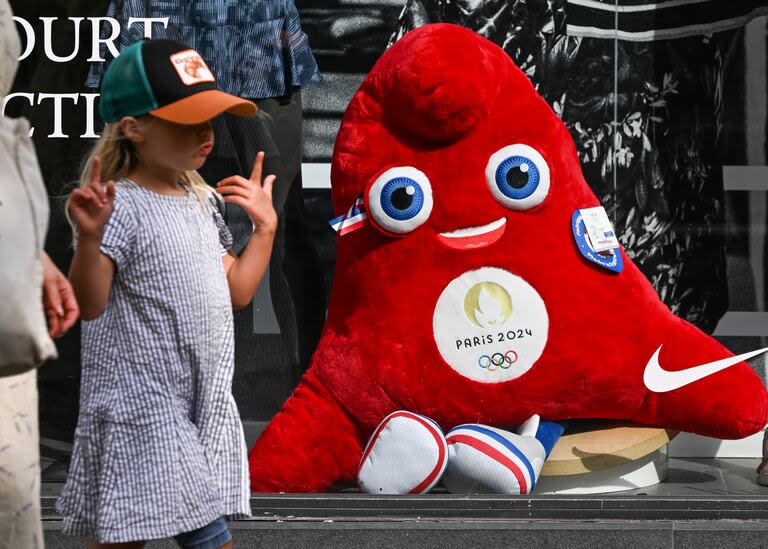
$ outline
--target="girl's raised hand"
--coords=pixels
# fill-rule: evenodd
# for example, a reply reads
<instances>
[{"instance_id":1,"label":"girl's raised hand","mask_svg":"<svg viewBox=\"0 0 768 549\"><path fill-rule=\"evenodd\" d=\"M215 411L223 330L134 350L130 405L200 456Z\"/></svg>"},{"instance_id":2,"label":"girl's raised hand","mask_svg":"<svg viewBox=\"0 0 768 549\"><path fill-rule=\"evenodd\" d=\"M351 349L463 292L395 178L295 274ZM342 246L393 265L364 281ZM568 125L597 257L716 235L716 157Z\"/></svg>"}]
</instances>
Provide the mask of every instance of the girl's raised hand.
<instances>
[{"instance_id":1,"label":"girl's raised hand","mask_svg":"<svg viewBox=\"0 0 768 549\"><path fill-rule=\"evenodd\" d=\"M70 215L77 227L79 239L88 238L99 240L102 238L104 228L112 212L115 194L115 187L114 182L110 180L105 185L101 181L101 159L96 155L93 160L91 172L91 181L87 186L76 189L70 194L69 209Z\"/></svg>"},{"instance_id":2,"label":"girl's raised hand","mask_svg":"<svg viewBox=\"0 0 768 549\"><path fill-rule=\"evenodd\" d=\"M231 176L217 183L217 191L223 195L225 202L239 205L244 209L254 225L254 233L273 233L277 225L277 216L272 203L272 189L276 176L272 175L267 176L262 183L262 172L264 157L264 151L257 154L253 169L249 179L239 176Z\"/></svg>"}]
</instances>

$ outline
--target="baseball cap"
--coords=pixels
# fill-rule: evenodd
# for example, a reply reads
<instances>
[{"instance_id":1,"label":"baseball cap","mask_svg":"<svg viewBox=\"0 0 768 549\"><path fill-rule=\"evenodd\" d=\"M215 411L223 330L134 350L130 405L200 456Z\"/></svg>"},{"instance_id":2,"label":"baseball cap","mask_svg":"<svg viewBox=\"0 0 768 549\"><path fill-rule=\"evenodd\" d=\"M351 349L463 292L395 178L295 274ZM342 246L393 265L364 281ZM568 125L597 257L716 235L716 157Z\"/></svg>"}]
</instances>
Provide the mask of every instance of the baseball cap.
<instances>
[{"instance_id":1,"label":"baseball cap","mask_svg":"<svg viewBox=\"0 0 768 549\"><path fill-rule=\"evenodd\" d=\"M124 49L120 55L111 62L103 78L100 103L100 113L105 123L114 122L125 116L138 116L149 114L174 123L190 125L205 122L225 112L241 116L252 116L258 109L253 102L223 92L218 89L214 75L198 52L178 41L165 39L141 40Z\"/></svg>"}]
</instances>

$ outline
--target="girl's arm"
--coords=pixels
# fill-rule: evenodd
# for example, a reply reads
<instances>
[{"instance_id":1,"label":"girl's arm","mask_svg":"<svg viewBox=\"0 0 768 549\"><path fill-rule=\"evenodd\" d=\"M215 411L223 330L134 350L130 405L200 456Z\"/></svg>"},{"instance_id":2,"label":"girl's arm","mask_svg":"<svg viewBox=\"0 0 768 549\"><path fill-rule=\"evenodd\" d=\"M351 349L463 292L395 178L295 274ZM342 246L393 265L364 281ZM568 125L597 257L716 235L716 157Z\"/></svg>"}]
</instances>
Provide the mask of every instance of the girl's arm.
<instances>
[{"instance_id":1,"label":"girl's arm","mask_svg":"<svg viewBox=\"0 0 768 549\"><path fill-rule=\"evenodd\" d=\"M230 253L223 257L228 280L233 308L240 309L246 307L251 300L266 270L271 254L274 235L274 230L269 233L258 234L254 233L249 243L239 258Z\"/></svg>"},{"instance_id":2,"label":"girl's arm","mask_svg":"<svg viewBox=\"0 0 768 549\"><path fill-rule=\"evenodd\" d=\"M100 251L101 239L80 236L71 265L69 273L69 278L75 293L80 309L80 315L83 320L92 320L100 316L106 307L109 297L114 270L114 266L111 260Z\"/></svg>"},{"instance_id":3,"label":"girl's arm","mask_svg":"<svg viewBox=\"0 0 768 549\"><path fill-rule=\"evenodd\" d=\"M249 180L236 175L218 182L217 189L224 197L225 202L239 205L246 211L254 226L254 232L247 246L239 258L229 254L223 257L224 267L227 274L233 308L238 309L246 307L251 301L268 265L272 249L273 241L277 225L277 215L272 204L272 187L275 179L273 175L267 176L261 185L262 168L264 153L259 151Z\"/></svg>"},{"instance_id":4,"label":"girl's arm","mask_svg":"<svg viewBox=\"0 0 768 549\"><path fill-rule=\"evenodd\" d=\"M69 272L69 279L80 307L81 319L92 320L98 317L106 308L114 272L114 266L111 260L100 251L104 228L112 212L116 188L111 180L104 186L100 179L100 159L96 156L93 161L92 180L88 185L72 192L68 206L70 215L76 226L78 237L78 241Z\"/></svg>"}]
</instances>

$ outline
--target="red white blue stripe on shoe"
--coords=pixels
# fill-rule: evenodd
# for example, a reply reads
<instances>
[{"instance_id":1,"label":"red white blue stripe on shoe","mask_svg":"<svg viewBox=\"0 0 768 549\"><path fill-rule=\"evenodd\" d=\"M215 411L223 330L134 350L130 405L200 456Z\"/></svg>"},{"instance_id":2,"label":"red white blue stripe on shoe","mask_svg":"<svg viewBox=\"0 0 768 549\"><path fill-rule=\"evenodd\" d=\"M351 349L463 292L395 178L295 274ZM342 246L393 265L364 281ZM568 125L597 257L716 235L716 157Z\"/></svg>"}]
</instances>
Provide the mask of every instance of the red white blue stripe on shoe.
<instances>
[{"instance_id":1,"label":"red white blue stripe on shoe","mask_svg":"<svg viewBox=\"0 0 768 549\"><path fill-rule=\"evenodd\" d=\"M463 493L486 493L529 494L533 490L545 456L544 449L540 442L531 436L523 436L484 425L466 424L460 425L449 431L446 437L449 448L449 462L444 481L449 491Z\"/></svg>"}]
</instances>

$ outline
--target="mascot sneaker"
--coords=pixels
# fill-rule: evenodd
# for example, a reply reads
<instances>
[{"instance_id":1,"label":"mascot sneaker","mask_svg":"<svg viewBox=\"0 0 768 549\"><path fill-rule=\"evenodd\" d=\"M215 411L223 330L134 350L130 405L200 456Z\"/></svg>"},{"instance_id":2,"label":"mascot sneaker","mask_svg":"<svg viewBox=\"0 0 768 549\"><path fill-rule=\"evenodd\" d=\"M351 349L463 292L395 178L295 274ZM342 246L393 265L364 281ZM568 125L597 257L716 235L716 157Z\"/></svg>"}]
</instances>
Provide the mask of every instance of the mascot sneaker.
<instances>
[{"instance_id":1,"label":"mascot sneaker","mask_svg":"<svg viewBox=\"0 0 768 549\"><path fill-rule=\"evenodd\" d=\"M474 494L507 494L511 495L530 494L534 487L545 460L547 452L543 444L535 438L539 423L539 416L535 415L519 427L517 434L496 428L478 424L466 424L457 426L448 433L448 465L442 482L451 493Z\"/></svg>"},{"instance_id":2,"label":"mascot sneaker","mask_svg":"<svg viewBox=\"0 0 768 549\"><path fill-rule=\"evenodd\" d=\"M428 418L406 411L398 411L386 417L373 434L365 450L358 471L358 483L362 491L371 494L420 494L428 492L440 479L446 467L448 450L446 440L439 426Z\"/></svg>"}]
</instances>

